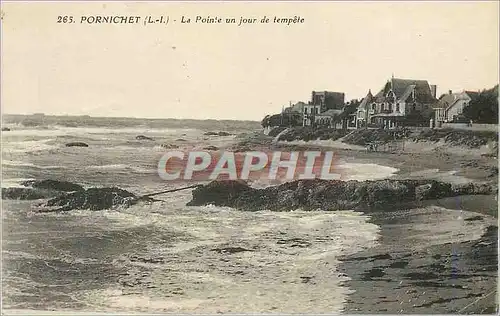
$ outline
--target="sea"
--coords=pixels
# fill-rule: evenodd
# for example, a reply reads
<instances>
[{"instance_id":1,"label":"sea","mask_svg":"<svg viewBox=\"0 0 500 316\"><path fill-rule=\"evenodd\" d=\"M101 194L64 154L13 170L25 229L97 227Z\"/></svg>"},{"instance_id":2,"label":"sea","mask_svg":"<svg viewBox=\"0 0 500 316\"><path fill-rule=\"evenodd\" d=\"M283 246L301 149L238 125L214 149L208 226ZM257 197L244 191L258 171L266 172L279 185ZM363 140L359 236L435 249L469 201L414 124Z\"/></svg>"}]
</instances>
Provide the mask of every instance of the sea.
<instances>
[{"instance_id":1,"label":"sea","mask_svg":"<svg viewBox=\"0 0 500 316\"><path fill-rule=\"evenodd\" d=\"M245 212L225 207L207 206L185 206L191 197L190 189L157 196L160 201L151 204L97 211L80 210L63 213L38 213L31 211L35 201L2 200L2 251L3 309L20 312L30 310L66 312L165 313L341 313L352 290L344 284L350 278L338 271L339 258L378 245L381 229L370 221L369 215L348 210L334 212L293 210L289 212ZM260 128L258 122L187 121L107 118L94 119L87 117L76 119L49 117L39 122L15 116L1 126L12 130L2 133L2 187L15 187L27 179L53 179L75 182L87 187L119 187L139 195L165 190L176 186L161 179L157 173L157 162L165 151L161 144L174 144L183 149L202 148L208 145L222 147L235 142L241 133L250 133ZM389 178L397 169L390 167L345 163L344 169L356 180ZM228 136L206 136L204 132L221 130L233 133ZM90 147L65 147L66 142L86 142ZM155 141L137 140L137 135L151 137Z\"/></svg>"}]
</instances>

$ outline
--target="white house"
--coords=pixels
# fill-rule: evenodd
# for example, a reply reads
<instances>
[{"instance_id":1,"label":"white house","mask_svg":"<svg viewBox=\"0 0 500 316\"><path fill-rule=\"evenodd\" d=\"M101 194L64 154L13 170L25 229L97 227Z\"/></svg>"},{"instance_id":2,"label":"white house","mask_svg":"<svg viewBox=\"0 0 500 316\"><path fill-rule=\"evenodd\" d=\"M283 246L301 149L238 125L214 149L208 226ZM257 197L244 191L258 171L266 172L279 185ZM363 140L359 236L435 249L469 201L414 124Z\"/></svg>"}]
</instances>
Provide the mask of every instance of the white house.
<instances>
[{"instance_id":1,"label":"white house","mask_svg":"<svg viewBox=\"0 0 500 316\"><path fill-rule=\"evenodd\" d=\"M468 91L464 91L457 93L453 93L450 89L449 93L444 95L440 97L439 101L434 108L435 123L452 122L455 120L463 113L463 109L468 105L472 99L477 96L478 92Z\"/></svg>"}]
</instances>

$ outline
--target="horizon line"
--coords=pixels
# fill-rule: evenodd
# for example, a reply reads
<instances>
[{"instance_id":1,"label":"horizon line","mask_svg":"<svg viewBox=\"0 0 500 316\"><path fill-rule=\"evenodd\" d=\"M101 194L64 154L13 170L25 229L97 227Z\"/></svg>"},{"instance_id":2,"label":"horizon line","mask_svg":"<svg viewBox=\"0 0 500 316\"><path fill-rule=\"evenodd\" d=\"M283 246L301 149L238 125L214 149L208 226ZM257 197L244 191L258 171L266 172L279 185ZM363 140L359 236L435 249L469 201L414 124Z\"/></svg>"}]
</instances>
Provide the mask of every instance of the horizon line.
<instances>
[{"instance_id":1,"label":"horizon line","mask_svg":"<svg viewBox=\"0 0 500 316\"><path fill-rule=\"evenodd\" d=\"M103 118L126 119L131 119L154 120L182 120L205 121L229 121L252 122L260 122L260 120L254 120L248 119L244 120L242 119L220 118L208 118L204 119L200 118L184 118L162 117L155 117L157 118L149 117L122 116L96 116L85 114L79 114L81 115L73 114L49 114L41 112L28 114L16 113L1 113L1 117L8 116L31 116L42 115L45 117L72 117L79 118L83 117L88 118Z\"/></svg>"}]
</instances>

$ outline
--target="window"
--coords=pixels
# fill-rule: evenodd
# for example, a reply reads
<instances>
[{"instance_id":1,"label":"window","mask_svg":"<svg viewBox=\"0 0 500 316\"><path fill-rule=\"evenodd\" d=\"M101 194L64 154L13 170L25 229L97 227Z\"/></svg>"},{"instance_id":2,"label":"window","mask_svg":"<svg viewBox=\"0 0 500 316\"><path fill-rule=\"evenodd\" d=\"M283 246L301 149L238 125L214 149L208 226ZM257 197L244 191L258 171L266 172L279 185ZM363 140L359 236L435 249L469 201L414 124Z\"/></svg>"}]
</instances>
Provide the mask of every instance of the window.
<instances>
[{"instance_id":1,"label":"window","mask_svg":"<svg viewBox=\"0 0 500 316\"><path fill-rule=\"evenodd\" d=\"M376 103L372 104L372 110L376 110L376 104L374 104Z\"/></svg>"},{"instance_id":2,"label":"window","mask_svg":"<svg viewBox=\"0 0 500 316\"><path fill-rule=\"evenodd\" d=\"M399 112L400 110L400 106L398 102L396 105L396 112Z\"/></svg>"}]
</instances>

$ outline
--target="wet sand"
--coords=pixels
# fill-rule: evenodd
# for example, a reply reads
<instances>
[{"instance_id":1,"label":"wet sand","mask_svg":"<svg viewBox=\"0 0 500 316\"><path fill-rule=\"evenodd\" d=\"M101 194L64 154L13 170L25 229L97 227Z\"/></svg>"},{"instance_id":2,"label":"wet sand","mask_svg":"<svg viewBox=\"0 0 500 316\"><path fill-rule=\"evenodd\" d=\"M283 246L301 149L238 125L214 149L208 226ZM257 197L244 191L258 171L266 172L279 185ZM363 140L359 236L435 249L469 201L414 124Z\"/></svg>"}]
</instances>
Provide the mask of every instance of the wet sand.
<instances>
[{"instance_id":1,"label":"wet sand","mask_svg":"<svg viewBox=\"0 0 500 316\"><path fill-rule=\"evenodd\" d=\"M407 245L410 226L420 224L405 212L372 214L372 222L381 227L381 245L342 259L340 271L352 279L344 284L355 291L349 297L344 313L351 314L381 313L386 314L434 314L438 313L469 314L495 314L498 308L497 295L497 246L498 230L496 225L488 225L485 232L479 239L457 242L448 242L441 244L424 243L413 245ZM471 214L463 219L465 225L484 220L483 216L475 216Z\"/></svg>"},{"instance_id":2,"label":"wet sand","mask_svg":"<svg viewBox=\"0 0 500 316\"><path fill-rule=\"evenodd\" d=\"M408 242L415 233L414 228L429 224L426 216L414 216L415 210L398 210L370 213L371 222L381 227L380 245L343 258L340 271L352 279L344 284L355 291L349 298L343 313L352 314L380 313L385 314L430 314L443 313L466 314L497 314L498 308L497 292L498 272L498 206L497 195L484 196L464 196L417 203L409 208L436 206L436 214L455 214L458 218L439 222L440 227L452 234L449 240L440 240L442 232L421 232L415 240ZM476 182L498 183L498 162L496 158L482 156L475 150L450 150L435 148L431 150L409 150L405 152L370 152L357 148L337 148L332 148L340 160L352 163L372 163L400 169L392 178L399 179L434 179L453 183ZM317 150L326 148L312 144L280 144L276 147L298 150ZM464 232L456 232L456 223L471 230L479 225L481 234L464 238ZM433 243L424 239L432 237L437 238Z\"/></svg>"}]
</instances>

